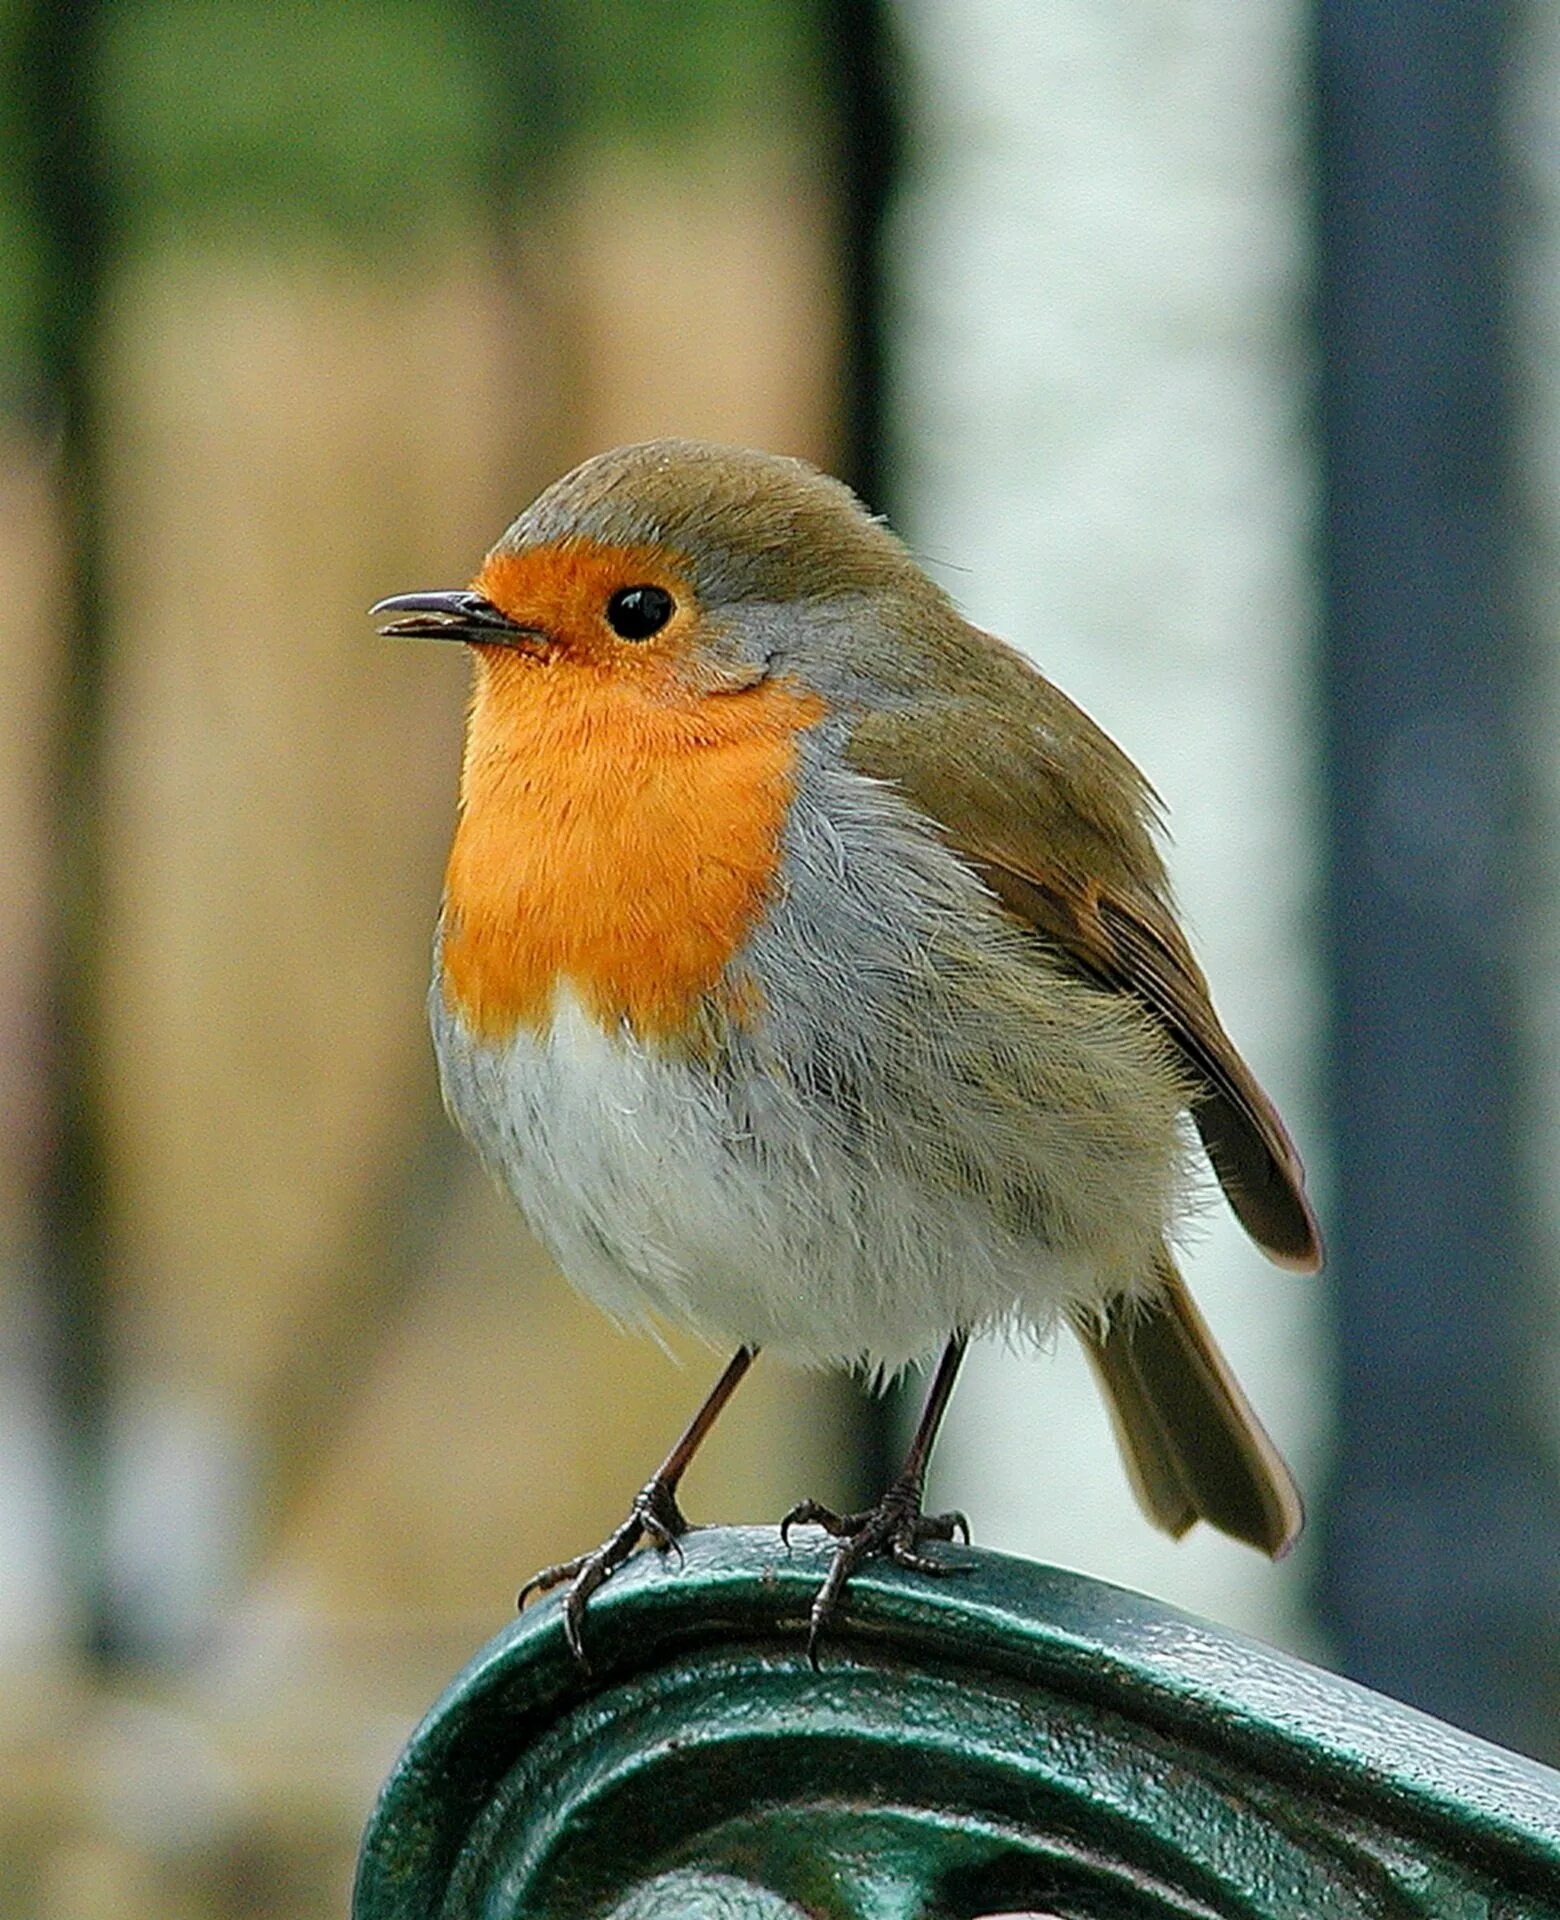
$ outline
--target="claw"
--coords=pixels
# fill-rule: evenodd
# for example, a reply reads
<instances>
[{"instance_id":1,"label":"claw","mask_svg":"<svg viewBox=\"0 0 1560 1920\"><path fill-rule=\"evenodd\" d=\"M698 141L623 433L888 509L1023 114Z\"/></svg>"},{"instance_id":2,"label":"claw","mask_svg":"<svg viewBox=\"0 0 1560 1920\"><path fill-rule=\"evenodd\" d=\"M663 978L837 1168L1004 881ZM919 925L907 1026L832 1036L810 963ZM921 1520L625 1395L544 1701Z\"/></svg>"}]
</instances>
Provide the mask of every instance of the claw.
<instances>
[{"instance_id":1,"label":"claw","mask_svg":"<svg viewBox=\"0 0 1560 1920\"><path fill-rule=\"evenodd\" d=\"M828 1532L838 1532L845 1523L844 1518L820 1503L810 1499L805 1499L791 1508L780 1520L779 1529L782 1544L788 1551L790 1547L790 1530L797 1525L819 1524Z\"/></svg>"},{"instance_id":2,"label":"claw","mask_svg":"<svg viewBox=\"0 0 1560 1920\"><path fill-rule=\"evenodd\" d=\"M587 1675L591 1669L583 1645L583 1627L589 1599L646 1538L659 1553L674 1552L680 1562L684 1559L679 1537L690 1529L672 1491L662 1482L654 1479L637 1493L626 1520L595 1551L543 1569L521 1586L516 1605L522 1609L530 1596L570 1583L562 1608L565 1640L576 1663Z\"/></svg>"},{"instance_id":3,"label":"claw","mask_svg":"<svg viewBox=\"0 0 1560 1920\"><path fill-rule=\"evenodd\" d=\"M789 1549L790 1528L803 1524L817 1524L839 1541L827 1575L810 1610L807 1649L810 1664L818 1670L820 1637L836 1613L849 1580L861 1564L878 1555L885 1555L899 1565L920 1574L938 1578L971 1570L967 1566L935 1560L917 1550L922 1541L970 1541L968 1520L961 1511L928 1516L921 1511L921 1488L915 1481L895 1481L874 1508L855 1514L840 1514L814 1501L804 1500L792 1508L779 1523L782 1543Z\"/></svg>"}]
</instances>

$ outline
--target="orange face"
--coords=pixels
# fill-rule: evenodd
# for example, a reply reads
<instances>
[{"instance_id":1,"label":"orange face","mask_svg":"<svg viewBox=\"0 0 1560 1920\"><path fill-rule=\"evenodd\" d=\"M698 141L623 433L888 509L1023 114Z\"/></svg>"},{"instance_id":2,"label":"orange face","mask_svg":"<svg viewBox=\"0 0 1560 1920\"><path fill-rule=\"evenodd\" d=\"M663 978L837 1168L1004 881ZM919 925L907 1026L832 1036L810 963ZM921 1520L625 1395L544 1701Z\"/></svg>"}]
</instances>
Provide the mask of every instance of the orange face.
<instances>
[{"instance_id":1,"label":"orange face","mask_svg":"<svg viewBox=\"0 0 1560 1920\"><path fill-rule=\"evenodd\" d=\"M684 570L661 548L610 547L584 541L491 554L473 582L473 587L519 625L539 629L572 663L610 672L645 673L648 660L651 677L665 673L669 660L687 657L695 648L697 613ZM654 587L669 595L675 608L665 626L643 638L624 638L610 623L609 610L617 596L641 587Z\"/></svg>"},{"instance_id":2,"label":"orange face","mask_svg":"<svg viewBox=\"0 0 1560 1920\"><path fill-rule=\"evenodd\" d=\"M473 586L519 625L538 634L536 645L474 644L477 666L462 785L462 812L446 876L442 991L469 1029L491 1042L547 1023L561 988L571 990L602 1025L661 1042L696 1041L712 1008L742 1017L751 991L728 976L729 964L773 893L800 732L821 718L823 703L803 688L720 665L701 648L700 613L674 557L660 552L571 543L490 557ZM636 640L614 630L608 610L614 596L643 586L671 595L672 611L653 633Z\"/></svg>"}]
</instances>

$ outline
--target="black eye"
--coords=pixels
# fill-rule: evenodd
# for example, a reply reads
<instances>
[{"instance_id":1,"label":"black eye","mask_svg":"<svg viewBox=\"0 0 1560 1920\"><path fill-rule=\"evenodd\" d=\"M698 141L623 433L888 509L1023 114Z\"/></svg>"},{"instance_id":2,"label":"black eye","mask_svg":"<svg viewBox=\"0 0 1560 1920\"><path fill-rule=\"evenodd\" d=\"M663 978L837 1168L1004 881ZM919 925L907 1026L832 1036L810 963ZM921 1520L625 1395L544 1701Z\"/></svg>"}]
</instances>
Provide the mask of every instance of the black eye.
<instances>
[{"instance_id":1,"label":"black eye","mask_svg":"<svg viewBox=\"0 0 1560 1920\"><path fill-rule=\"evenodd\" d=\"M636 641L648 638L663 628L675 610L675 603L670 593L655 585L638 585L620 589L611 596L606 606L606 618L619 637Z\"/></svg>"}]
</instances>

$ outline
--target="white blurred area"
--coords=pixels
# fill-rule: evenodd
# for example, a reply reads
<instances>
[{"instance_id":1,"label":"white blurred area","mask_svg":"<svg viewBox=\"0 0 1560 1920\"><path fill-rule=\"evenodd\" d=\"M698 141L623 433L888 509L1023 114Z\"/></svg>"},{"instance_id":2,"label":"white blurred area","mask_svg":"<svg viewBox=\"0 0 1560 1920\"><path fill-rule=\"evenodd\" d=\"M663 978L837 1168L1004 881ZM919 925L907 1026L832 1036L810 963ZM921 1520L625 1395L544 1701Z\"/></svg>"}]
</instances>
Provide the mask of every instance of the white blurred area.
<instances>
[{"instance_id":1,"label":"white blurred area","mask_svg":"<svg viewBox=\"0 0 1560 1920\"><path fill-rule=\"evenodd\" d=\"M1306 440L1303 9L1287 0L1170 5L1166 0L902 0L893 13L903 55L911 166L890 239L894 507L898 526L971 617L1024 648L1136 758L1167 802L1177 894L1225 1021L1295 1133L1318 1185L1314 1074L1318 1021L1310 656L1314 614L1308 559L1313 502ZM1202 1528L1178 1545L1153 1532L1135 1508L1082 1356L1067 1339L1049 1356L978 1349L968 1361L933 1468L932 1502L966 1507L981 1543L1085 1569L1304 1652L1319 1652L1305 1618L1306 1546L1279 1568ZM1279 1273L1246 1241L1222 1204L1211 1202L1184 1261L1195 1291L1252 1398L1308 1490L1320 1483L1329 1408L1319 1283Z\"/></svg>"}]
</instances>

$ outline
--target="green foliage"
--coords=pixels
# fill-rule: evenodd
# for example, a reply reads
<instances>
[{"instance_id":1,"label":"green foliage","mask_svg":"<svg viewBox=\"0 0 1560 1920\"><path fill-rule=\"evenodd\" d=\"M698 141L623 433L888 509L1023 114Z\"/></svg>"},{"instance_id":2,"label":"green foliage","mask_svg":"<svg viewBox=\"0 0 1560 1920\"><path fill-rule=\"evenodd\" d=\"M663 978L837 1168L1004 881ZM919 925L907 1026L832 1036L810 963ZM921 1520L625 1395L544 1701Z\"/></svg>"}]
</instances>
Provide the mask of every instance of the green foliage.
<instances>
[{"instance_id":1,"label":"green foliage","mask_svg":"<svg viewBox=\"0 0 1560 1920\"><path fill-rule=\"evenodd\" d=\"M0 71L7 83L0 87L0 410L31 400L45 321L44 240L40 213L31 190L36 163L35 127L24 88L32 84L27 73L28 10L21 0L0 0Z\"/></svg>"},{"instance_id":2,"label":"green foliage","mask_svg":"<svg viewBox=\"0 0 1560 1920\"><path fill-rule=\"evenodd\" d=\"M321 228L374 244L447 215L451 203L480 190L501 106L468 8L423 0L342 0L342 4L275 4L273 0L120 0L107 10L97 93L108 169L121 221L131 229Z\"/></svg>"},{"instance_id":3,"label":"green foliage","mask_svg":"<svg viewBox=\"0 0 1560 1920\"><path fill-rule=\"evenodd\" d=\"M804 129L818 84L820 9L809 0L598 0L553 0L577 136L586 142L677 149L714 140L764 145Z\"/></svg>"},{"instance_id":4,"label":"green foliage","mask_svg":"<svg viewBox=\"0 0 1560 1920\"><path fill-rule=\"evenodd\" d=\"M225 238L252 247L323 238L387 258L386 250L604 146L679 163L711 148L725 156L808 139L818 118L827 9L817 0L103 0L86 15L50 14L51 0L0 0L0 359L15 372L48 359L43 343L60 297L45 256L42 208L61 153L44 154L50 107L37 82L67 17L97 43L88 94L64 136L82 168L66 168L112 252ZM53 191L55 232L75 232L62 199Z\"/></svg>"},{"instance_id":5,"label":"green foliage","mask_svg":"<svg viewBox=\"0 0 1560 1920\"><path fill-rule=\"evenodd\" d=\"M24 189L24 168L18 163L23 149L0 109L0 370L0 408L14 404L31 383L30 368L35 357L43 323L43 247L39 225Z\"/></svg>"},{"instance_id":6,"label":"green foliage","mask_svg":"<svg viewBox=\"0 0 1560 1920\"><path fill-rule=\"evenodd\" d=\"M320 227L377 245L478 195L500 175L600 144L680 150L715 139L763 144L795 135L816 87L816 0L534 0L531 5L459 4L459 0L338 0L338 4L241 0L120 0L107 8L97 90L107 169L126 228Z\"/></svg>"}]
</instances>

